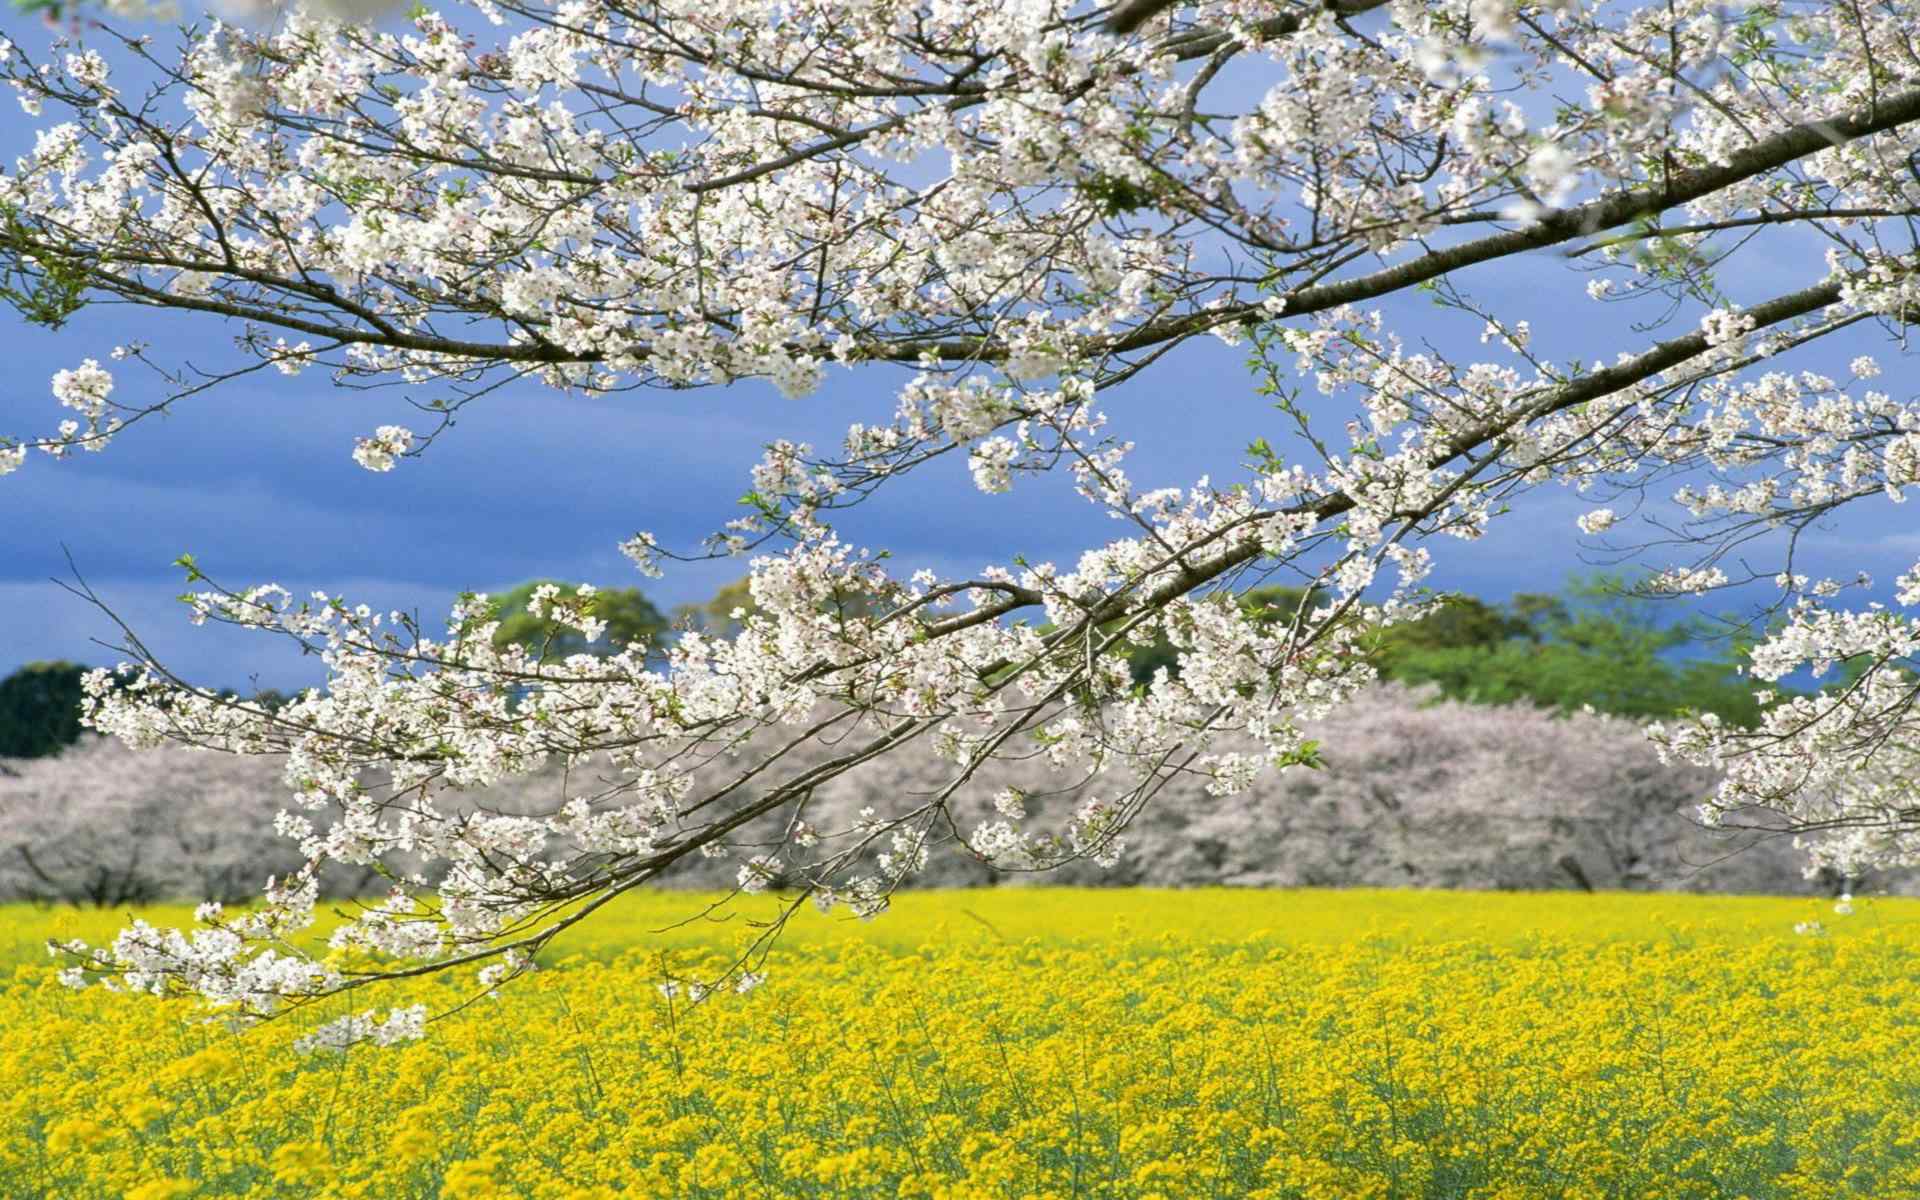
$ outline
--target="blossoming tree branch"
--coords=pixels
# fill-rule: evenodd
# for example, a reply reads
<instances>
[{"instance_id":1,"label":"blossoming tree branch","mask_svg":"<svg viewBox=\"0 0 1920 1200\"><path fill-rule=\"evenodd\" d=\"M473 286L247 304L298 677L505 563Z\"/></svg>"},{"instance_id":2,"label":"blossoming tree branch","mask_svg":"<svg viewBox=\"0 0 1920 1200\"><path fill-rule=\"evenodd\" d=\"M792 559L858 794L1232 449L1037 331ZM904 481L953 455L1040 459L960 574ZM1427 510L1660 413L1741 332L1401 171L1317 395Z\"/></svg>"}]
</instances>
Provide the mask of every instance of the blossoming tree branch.
<instances>
[{"instance_id":1,"label":"blossoming tree branch","mask_svg":"<svg viewBox=\"0 0 1920 1200\"><path fill-rule=\"evenodd\" d=\"M383 426L341 452L380 472L428 452L459 408L536 384L573 393L767 384L799 399L840 371L897 381L893 402L829 447L778 441L751 471L751 510L697 548L637 533L622 547L645 573L695 553L749 556L752 602L729 637L695 632L556 661L495 641L486 598L464 597L442 632L332 596L216 584L188 559L194 615L281 637L324 656L329 682L276 711L179 679L128 631L129 664L90 680L89 722L140 747L172 741L286 758L286 833L308 860L243 914L206 907L191 932L134 925L109 947L70 946L73 977L201 997L249 1018L402 975L460 968L500 987L559 931L693 854L736 858L740 886L870 915L935 852L969 852L1009 871L1121 854L1127 821L1173 778L1199 776L1223 799L1316 753L1298 730L1369 680L1356 639L1422 613L1436 534L1469 539L1545 483L1599 494L1570 537L1622 538L1605 498L1667 487L1684 520L1641 549L1658 589L1697 593L1764 579L1780 596L1751 668L1760 680L1843 659L1866 666L1848 688L1773 702L1757 730L1694 720L1651 729L1667 752L1726 769L1707 819L1759 811L1808 836L1814 862L1848 869L1920 859L1912 614L1835 603L1846 585L1794 571L1799 532L1920 483L1920 406L1877 385L1875 358L1831 347L1904 339L1920 264L1920 6L1732 3L1049 0L472 0L377 25L314 8L160 34L141 13L87 14L44 61L9 45L4 75L39 138L0 180L0 283L23 317L50 325L103 302L172 309L240 330L234 360L212 373L137 343L102 350L52 380L67 419L0 441L0 470L137 435L144 417L267 369L433 394L433 427ZM1004 559L968 577L891 573L884 548L848 545L835 516L854 502L887 503L897 478L961 464L986 493L1061 471L1121 532L1066 566L1028 564L1011 529ZM1149 396L1164 358L1202 337L1243 344L1285 427L1199 481L1136 483L1102 395L1122 382ZM882 797L848 829L809 823L811 789L915 741L937 748L949 771L930 794ZM1600 316L1578 362L1536 354L1528 321L1472 292L1502 262ZM1098 799L1044 822L1011 790L970 828L953 811L985 763L1040 756L1065 780L1100 773ZM393 885L310 953L292 938L314 920L317 873L338 862L380 867ZM514 816L460 809L457 795L559 761L579 766L567 795ZM598 638L592 590L545 589L531 611ZM1315 585L1310 605L1263 613L1236 598L1265 580ZM353 1017L330 1036L389 1040L418 1032L415 1012ZM1135 687L1125 652L1164 639L1178 665ZM1458 338L1401 329L1410 292ZM1721 286L1743 272L1781 284L1739 304ZM1899 604L1920 605L1920 565L1899 580Z\"/></svg>"}]
</instances>

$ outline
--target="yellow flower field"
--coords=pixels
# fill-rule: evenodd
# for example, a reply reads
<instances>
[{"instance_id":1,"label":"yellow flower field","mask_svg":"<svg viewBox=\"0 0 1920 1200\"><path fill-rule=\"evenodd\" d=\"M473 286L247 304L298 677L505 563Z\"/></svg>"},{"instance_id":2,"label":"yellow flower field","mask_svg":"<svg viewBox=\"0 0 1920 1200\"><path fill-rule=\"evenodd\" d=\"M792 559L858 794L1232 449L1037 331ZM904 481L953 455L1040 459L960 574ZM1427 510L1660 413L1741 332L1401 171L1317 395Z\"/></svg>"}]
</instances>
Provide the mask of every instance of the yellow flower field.
<instances>
[{"instance_id":1,"label":"yellow flower field","mask_svg":"<svg viewBox=\"0 0 1920 1200\"><path fill-rule=\"evenodd\" d=\"M1096 892L1012 890L910 895L871 925L807 915L773 951L764 986L690 1006L658 985L728 956L771 899L733 905L733 918L655 932L699 907L688 894L642 895L556 949L538 973L431 1026L426 1041L300 1057L289 1043L321 1020L354 1009L425 1000L436 1013L471 998L471 977L433 980L234 1035L195 1021L189 1007L59 987L38 940L108 934L125 915L0 909L0 1197L90 1197L827 1197L1899 1197L1920 1195L1920 902L1862 902L1850 917L1808 901L1680 897L1329 892ZM1830 932L1802 937L1792 927L1813 918Z\"/></svg>"}]
</instances>

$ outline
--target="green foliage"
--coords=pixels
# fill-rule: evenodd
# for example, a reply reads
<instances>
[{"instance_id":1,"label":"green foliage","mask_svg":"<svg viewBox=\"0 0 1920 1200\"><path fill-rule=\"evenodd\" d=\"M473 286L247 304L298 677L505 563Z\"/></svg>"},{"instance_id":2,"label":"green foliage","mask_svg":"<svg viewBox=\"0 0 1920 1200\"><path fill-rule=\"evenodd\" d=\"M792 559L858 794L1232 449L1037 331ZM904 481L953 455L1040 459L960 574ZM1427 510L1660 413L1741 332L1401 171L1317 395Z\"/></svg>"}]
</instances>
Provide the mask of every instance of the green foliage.
<instances>
[{"instance_id":1,"label":"green foliage","mask_svg":"<svg viewBox=\"0 0 1920 1200\"><path fill-rule=\"evenodd\" d=\"M1744 727L1757 724L1761 710L1753 682L1734 674L1740 642L1713 658L1676 662L1670 652L1703 641L1708 631L1697 619L1663 624L1657 602L1631 596L1628 581L1615 575L1572 578L1563 594L1519 593L1500 606L1470 595L1448 595L1427 618L1380 631L1363 644L1368 659L1385 679L1412 684L1435 683L1445 698L1486 705L1528 703L1572 713L1589 704L1600 712L1639 718L1671 717L1686 712L1710 712ZM730 637L740 630L733 611L754 609L745 579L727 585L706 602L674 609L676 626ZM1301 610L1325 602L1320 592L1302 587L1269 584L1240 594L1236 601L1262 624L1292 623ZM1146 686L1162 668L1178 676L1178 654L1162 635L1145 645L1116 644L1110 652L1125 656L1134 685ZM1120 628L1116 621L1101 630L1108 637Z\"/></svg>"},{"instance_id":2,"label":"green foliage","mask_svg":"<svg viewBox=\"0 0 1920 1200\"><path fill-rule=\"evenodd\" d=\"M1731 675L1727 663L1697 662L1676 666L1660 660L1616 659L1568 644L1509 641L1492 647L1453 647L1418 651L1382 664L1382 676L1410 684L1435 683L1446 697L1477 704L1531 703L1570 712L1589 705L1601 712L1638 718L1672 717L1686 711L1713 712L1730 722L1751 727L1759 721L1760 708L1749 687Z\"/></svg>"},{"instance_id":3,"label":"green foliage","mask_svg":"<svg viewBox=\"0 0 1920 1200\"><path fill-rule=\"evenodd\" d=\"M30 662L0 682L0 757L34 758L54 755L79 740L83 732L79 714L83 696L81 680L88 668L68 661Z\"/></svg>"},{"instance_id":4,"label":"green foliage","mask_svg":"<svg viewBox=\"0 0 1920 1200\"><path fill-rule=\"evenodd\" d=\"M1376 664L1395 661L1429 652L1494 647L1516 637L1535 637L1535 630L1530 620L1487 604L1478 598L1466 594L1445 597L1436 612L1418 621L1389 627L1373 638L1368 652Z\"/></svg>"},{"instance_id":5,"label":"green foliage","mask_svg":"<svg viewBox=\"0 0 1920 1200\"><path fill-rule=\"evenodd\" d=\"M683 604L672 610L676 626L718 637L733 637L741 630L741 622L732 615L737 610L749 615L755 610L748 579L744 577L724 585L711 599L699 604Z\"/></svg>"},{"instance_id":6,"label":"green foliage","mask_svg":"<svg viewBox=\"0 0 1920 1200\"><path fill-rule=\"evenodd\" d=\"M1076 186L1105 216L1112 218L1130 214L1153 205L1156 198L1151 191L1121 177L1101 174L1083 180Z\"/></svg>"},{"instance_id":7,"label":"green foliage","mask_svg":"<svg viewBox=\"0 0 1920 1200\"><path fill-rule=\"evenodd\" d=\"M1445 698L1486 705L1528 703L1570 712L1589 705L1601 712L1638 718L1671 717L1684 712L1711 712L1742 726L1757 725L1761 709L1752 682L1734 674L1738 643L1712 659L1675 663L1668 652L1700 642L1708 632L1698 620L1661 624L1656 602L1627 595L1628 582L1616 576L1599 575L1571 580L1564 596L1520 593L1501 606L1467 595L1450 595L1426 618L1380 631L1363 644L1368 659L1385 679L1411 684L1435 683ZM1292 622L1303 605L1319 605L1322 597L1303 588L1270 585L1243 593L1238 601L1264 623ZM1150 645L1126 650L1134 683L1147 684L1160 668L1178 675L1177 653L1162 637Z\"/></svg>"},{"instance_id":8,"label":"green foliage","mask_svg":"<svg viewBox=\"0 0 1920 1200\"><path fill-rule=\"evenodd\" d=\"M498 647L519 644L545 662L554 662L576 654L615 654L631 641L655 639L669 628L667 621L637 588L600 590L587 606L591 615L608 623L606 633L598 642L590 643L576 630L546 618L536 618L526 608L536 588L546 584L557 584L564 600L573 597L578 585L538 578L521 584L493 601L500 623L492 641Z\"/></svg>"},{"instance_id":9,"label":"green foliage","mask_svg":"<svg viewBox=\"0 0 1920 1200\"><path fill-rule=\"evenodd\" d=\"M742 630L742 621L732 616L736 610L749 617L759 611L752 597L748 578L742 577L723 586L707 601L697 604L682 604L673 609L674 627L730 639ZM842 590L819 605L820 611L850 619L884 614L891 606L870 593Z\"/></svg>"},{"instance_id":10,"label":"green foliage","mask_svg":"<svg viewBox=\"0 0 1920 1200\"><path fill-rule=\"evenodd\" d=\"M1554 623L1568 619L1568 611L1564 602L1557 596L1540 593L1516 593L1508 602L1505 608L1512 617L1526 626L1525 636L1536 642L1541 641L1542 631Z\"/></svg>"},{"instance_id":11,"label":"green foliage","mask_svg":"<svg viewBox=\"0 0 1920 1200\"><path fill-rule=\"evenodd\" d=\"M1279 585L1267 585L1248 590L1240 595L1240 603L1260 624L1291 623L1297 618L1301 608L1319 604L1321 597L1318 589Z\"/></svg>"},{"instance_id":12,"label":"green foliage","mask_svg":"<svg viewBox=\"0 0 1920 1200\"><path fill-rule=\"evenodd\" d=\"M47 254L38 247L34 229L21 222L15 210L0 205L0 301L18 311L27 322L56 330L85 305L85 294L91 276L83 260ZM59 6L50 4L21 4L23 9L47 8L57 16Z\"/></svg>"},{"instance_id":13,"label":"green foliage","mask_svg":"<svg viewBox=\"0 0 1920 1200\"><path fill-rule=\"evenodd\" d=\"M1600 712L1637 718L1666 718L1689 712L1712 712L1735 725L1756 725L1761 711L1752 682L1734 674L1734 655L1676 663L1666 653L1703 640L1707 632L1698 620L1660 624L1655 602L1630 595L1628 583L1618 576L1596 575L1571 581L1565 599L1535 594L1520 594L1501 611L1470 597L1455 598L1436 615L1380 636L1370 657L1384 678L1411 684L1434 683L1447 698L1482 704L1532 703L1571 712L1589 704Z\"/></svg>"}]
</instances>

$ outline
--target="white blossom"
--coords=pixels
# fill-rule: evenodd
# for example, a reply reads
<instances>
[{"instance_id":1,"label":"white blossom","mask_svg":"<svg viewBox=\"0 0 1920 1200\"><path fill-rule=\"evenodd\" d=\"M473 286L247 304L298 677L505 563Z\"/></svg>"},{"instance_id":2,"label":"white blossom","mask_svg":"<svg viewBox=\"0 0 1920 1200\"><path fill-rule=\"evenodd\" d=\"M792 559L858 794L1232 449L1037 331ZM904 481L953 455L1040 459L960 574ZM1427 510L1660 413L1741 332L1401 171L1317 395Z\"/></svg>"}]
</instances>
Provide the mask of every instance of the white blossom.
<instances>
[{"instance_id":1,"label":"white blossom","mask_svg":"<svg viewBox=\"0 0 1920 1200\"><path fill-rule=\"evenodd\" d=\"M385 1020L376 1022L373 1010L335 1020L294 1041L294 1049L303 1055L324 1051L342 1051L363 1041L386 1047L424 1037L427 1012L425 1005L417 1005L392 1009Z\"/></svg>"},{"instance_id":2,"label":"white blossom","mask_svg":"<svg viewBox=\"0 0 1920 1200\"><path fill-rule=\"evenodd\" d=\"M1581 532L1590 535L1600 534L1615 525L1616 515L1611 508L1599 508L1582 515L1576 522Z\"/></svg>"},{"instance_id":3,"label":"white blossom","mask_svg":"<svg viewBox=\"0 0 1920 1200\"><path fill-rule=\"evenodd\" d=\"M354 460L365 469L376 472L391 471L398 457L406 453L413 443L414 436L410 430L398 425L383 425L378 428L372 438L357 439L353 454Z\"/></svg>"}]
</instances>

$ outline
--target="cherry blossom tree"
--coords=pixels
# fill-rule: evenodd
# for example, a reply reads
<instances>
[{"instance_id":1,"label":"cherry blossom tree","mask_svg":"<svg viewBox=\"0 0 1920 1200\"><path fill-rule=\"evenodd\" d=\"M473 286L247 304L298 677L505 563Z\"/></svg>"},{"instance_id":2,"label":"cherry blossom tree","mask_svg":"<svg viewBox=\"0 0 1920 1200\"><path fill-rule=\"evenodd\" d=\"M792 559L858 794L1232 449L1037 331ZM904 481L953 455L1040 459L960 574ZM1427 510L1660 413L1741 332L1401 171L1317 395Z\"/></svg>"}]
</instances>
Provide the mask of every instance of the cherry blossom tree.
<instances>
[{"instance_id":1,"label":"cherry blossom tree","mask_svg":"<svg viewBox=\"0 0 1920 1200\"><path fill-rule=\"evenodd\" d=\"M244 754L283 754L306 865L269 886L266 907L182 933L137 926L75 968L261 1015L396 975L466 968L498 987L562 930L690 855L730 856L740 885L869 916L945 842L1020 870L1120 855L1128 821L1173 779L1199 779L1219 798L1317 755L1302 730L1368 681L1355 639L1421 613L1436 535L1471 539L1548 482L1591 493L1592 510L1562 536L1622 542L1614 505L1668 487L1681 515L1637 547L1665 593L1774 581L1777 620L1751 656L1757 679L1844 660L1858 669L1845 689L1773 703L1756 731L1695 720L1652 730L1665 752L1726 769L1707 819L1759 810L1810 837L1816 864L1844 870L1920 857L1912 615L1836 604L1848 585L1795 570L1804 531L1920 482L1920 407L1887 391L1864 340L1900 345L1920 263L1920 9L1911 3L1276 0L1005 0L477 0L377 22L311 8L157 37L131 13L85 23L44 61L9 46L3 71L39 140L0 180L0 285L25 318L51 324L108 301L204 315L242 330L231 364L191 369L133 341L56 374L58 428L0 444L0 468L103 446L209 387L268 369L434 393L432 426L382 425L347 451L374 472L429 452L457 411L524 379L579 393L763 381L798 399L835 372L900 373L894 402L829 447L779 441L752 470L751 512L693 548L637 532L622 548L645 573L697 552L750 558L752 603L736 630L547 663L495 640L486 599L462 600L442 632L332 596L212 583L187 559L195 615L277 635L325 657L329 683L274 713L177 678L128 631L128 669L91 680L91 723L140 747L174 740ZM1011 529L1003 561L966 578L891 571L883 548L850 545L836 515L953 459L989 494L1059 471L1125 531L1066 565L1028 563ZM1137 486L1101 396L1206 336L1245 345L1287 436L1227 449L1213 478ZM353 970L286 939L312 922L316 872L405 854L435 861L330 934L382 964ZM827 829L809 815L813 789L913 742L942 756L945 781ZM1013 757L1100 782L1064 821L1036 828L1016 794L971 829L952 814L986 764ZM1499 311L1471 290L1504 262L1597 314L1575 362L1535 350L1529 311ZM579 768L567 795L524 815L464 811L447 797L558 763ZM1274 620L1233 600L1263 581L1315 587L1321 603ZM586 592L541 596L539 616L600 636ZM1124 652L1164 639L1180 667L1135 687ZM1436 302L1457 336L1407 330L1408 299ZM1899 604L1920 604L1920 565L1900 580ZM744 829L771 815L780 833L746 845Z\"/></svg>"},{"instance_id":2,"label":"cherry blossom tree","mask_svg":"<svg viewBox=\"0 0 1920 1200\"><path fill-rule=\"evenodd\" d=\"M223 755L176 744L137 752L109 739L92 737L58 755L0 764L0 900L110 907L181 898L239 903L256 894L265 874L298 871L303 857L297 844L275 832L279 771L272 759ZM353 894L381 881L371 868L334 863L320 878L322 894Z\"/></svg>"}]
</instances>

